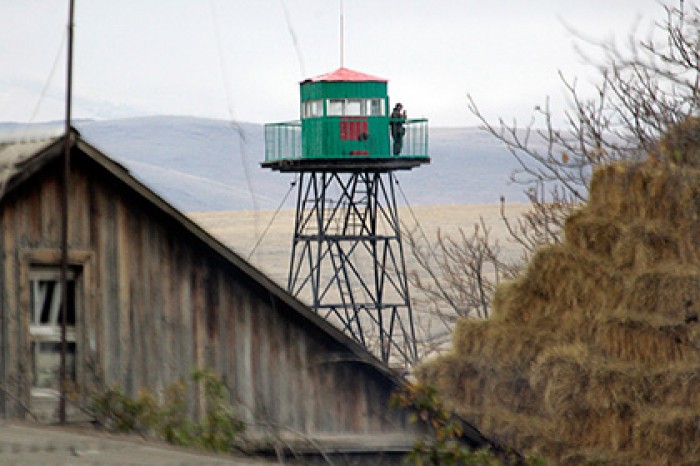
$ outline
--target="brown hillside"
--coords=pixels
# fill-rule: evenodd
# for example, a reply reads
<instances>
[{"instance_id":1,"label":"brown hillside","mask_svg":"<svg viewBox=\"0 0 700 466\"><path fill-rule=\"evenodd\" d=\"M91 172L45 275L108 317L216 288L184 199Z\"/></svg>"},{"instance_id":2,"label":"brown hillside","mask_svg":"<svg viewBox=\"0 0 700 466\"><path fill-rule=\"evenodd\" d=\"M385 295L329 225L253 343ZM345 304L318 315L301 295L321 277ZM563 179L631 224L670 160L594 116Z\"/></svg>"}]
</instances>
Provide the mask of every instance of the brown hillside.
<instances>
[{"instance_id":1,"label":"brown hillside","mask_svg":"<svg viewBox=\"0 0 700 466\"><path fill-rule=\"evenodd\" d=\"M492 319L485 321L461 320L455 331L451 353L427 363L417 370L418 379L435 385L448 404L490 436L506 441L519 449L541 455L552 464L580 464L595 460L605 464L700 464L700 184L700 170L688 164L670 165L651 159L647 163L610 165L597 170L592 179L589 202L566 221L564 244L542 248L520 277L497 288Z\"/></svg>"}]
</instances>

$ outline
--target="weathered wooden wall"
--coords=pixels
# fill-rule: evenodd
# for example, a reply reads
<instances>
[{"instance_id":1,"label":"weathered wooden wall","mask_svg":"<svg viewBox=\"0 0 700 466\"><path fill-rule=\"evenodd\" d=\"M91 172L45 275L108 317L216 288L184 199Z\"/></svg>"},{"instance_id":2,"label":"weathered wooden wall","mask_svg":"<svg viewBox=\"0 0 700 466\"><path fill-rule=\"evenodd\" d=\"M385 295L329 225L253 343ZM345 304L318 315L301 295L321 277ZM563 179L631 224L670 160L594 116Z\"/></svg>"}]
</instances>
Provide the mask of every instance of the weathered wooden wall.
<instances>
[{"instance_id":1,"label":"weathered wooden wall","mask_svg":"<svg viewBox=\"0 0 700 466\"><path fill-rule=\"evenodd\" d=\"M149 203L93 161L75 154L70 193L70 261L83 269L78 283L81 296L78 318L78 384L97 382L119 386L133 396L140 386L159 390L196 368L210 368L222 376L232 392L232 400L252 429L261 422L309 434L401 432L408 429L404 414L391 409L388 400L395 383L375 366L359 360L344 342L311 322L284 299L256 281L183 226L181 222ZM1 200L0 208L2 265L0 272L2 295L0 311L2 316L0 380L5 391L0 398L0 413L7 417L23 417L20 402L28 404L31 380L29 354L29 296L27 270L32 263L58 263L60 239L59 166L54 162ZM195 416L199 406L193 402Z\"/></svg>"}]
</instances>

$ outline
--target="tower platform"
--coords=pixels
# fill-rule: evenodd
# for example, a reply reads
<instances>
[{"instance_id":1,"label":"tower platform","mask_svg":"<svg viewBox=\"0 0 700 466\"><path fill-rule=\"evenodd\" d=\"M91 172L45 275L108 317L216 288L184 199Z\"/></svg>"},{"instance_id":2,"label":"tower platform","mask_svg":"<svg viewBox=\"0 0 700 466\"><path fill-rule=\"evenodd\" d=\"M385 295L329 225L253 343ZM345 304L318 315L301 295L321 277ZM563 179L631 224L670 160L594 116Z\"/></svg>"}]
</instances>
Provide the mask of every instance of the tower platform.
<instances>
[{"instance_id":1,"label":"tower platform","mask_svg":"<svg viewBox=\"0 0 700 466\"><path fill-rule=\"evenodd\" d=\"M330 171L351 173L372 171L370 172L385 172L399 170L410 170L419 166L430 163L430 158L426 156L398 156L400 157L372 158L312 158L284 159L262 162L260 166L281 172L326 172Z\"/></svg>"}]
</instances>

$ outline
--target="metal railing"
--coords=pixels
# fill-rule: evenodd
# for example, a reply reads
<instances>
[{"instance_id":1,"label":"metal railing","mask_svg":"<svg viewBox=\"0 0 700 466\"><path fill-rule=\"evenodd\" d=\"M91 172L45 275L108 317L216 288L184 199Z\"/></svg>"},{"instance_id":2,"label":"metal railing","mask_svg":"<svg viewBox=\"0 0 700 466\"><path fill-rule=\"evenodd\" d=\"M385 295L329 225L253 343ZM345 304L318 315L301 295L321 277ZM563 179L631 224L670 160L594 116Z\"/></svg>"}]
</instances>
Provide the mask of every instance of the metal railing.
<instances>
[{"instance_id":1,"label":"metal railing","mask_svg":"<svg viewBox=\"0 0 700 466\"><path fill-rule=\"evenodd\" d=\"M300 159L302 156L302 142L301 121L291 121L288 122L265 124L265 161L272 161L294 159Z\"/></svg>"},{"instance_id":2,"label":"metal railing","mask_svg":"<svg viewBox=\"0 0 700 466\"><path fill-rule=\"evenodd\" d=\"M302 134L300 121L291 121L287 122L265 124L265 162L271 162L282 160L293 160L302 158ZM390 134L390 126L387 124L387 132L389 143L389 148L386 154L378 154L372 153L371 157L428 157L428 119L408 119L403 122L405 133L402 139L402 148L399 155L392 155L394 142ZM340 147L336 149L330 148L325 156L332 158L340 158L348 156L343 154Z\"/></svg>"},{"instance_id":3,"label":"metal railing","mask_svg":"<svg viewBox=\"0 0 700 466\"><path fill-rule=\"evenodd\" d=\"M428 119L407 119L404 123L405 132L402 143L402 149L398 157L428 157ZM393 146L394 142L390 137L391 152L393 155ZM390 122L395 120L390 118Z\"/></svg>"}]
</instances>

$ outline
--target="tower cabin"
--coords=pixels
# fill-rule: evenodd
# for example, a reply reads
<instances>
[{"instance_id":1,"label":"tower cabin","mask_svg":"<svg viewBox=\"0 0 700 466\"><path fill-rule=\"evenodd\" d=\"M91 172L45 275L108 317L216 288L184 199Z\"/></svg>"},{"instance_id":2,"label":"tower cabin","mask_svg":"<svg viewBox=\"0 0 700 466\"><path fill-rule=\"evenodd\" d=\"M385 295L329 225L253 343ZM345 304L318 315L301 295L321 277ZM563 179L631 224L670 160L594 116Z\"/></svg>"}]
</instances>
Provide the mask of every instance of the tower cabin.
<instances>
[{"instance_id":1,"label":"tower cabin","mask_svg":"<svg viewBox=\"0 0 700 466\"><path fill-rule=\"evenodd\" d=\"M346 168L350 170L372 168L382 170L409 169L428 162L428 119L391 119L391 108L387 91L388 80L342 67L332 72L304 80L300 84L300 120L280 123L273 123L265 125L265 160L263 167L283 171L299 171L332 169L336 170ZM390 127L392 122L401 125L405 130L400 154L393 155Z\"/></svg>"}]
</instances>

